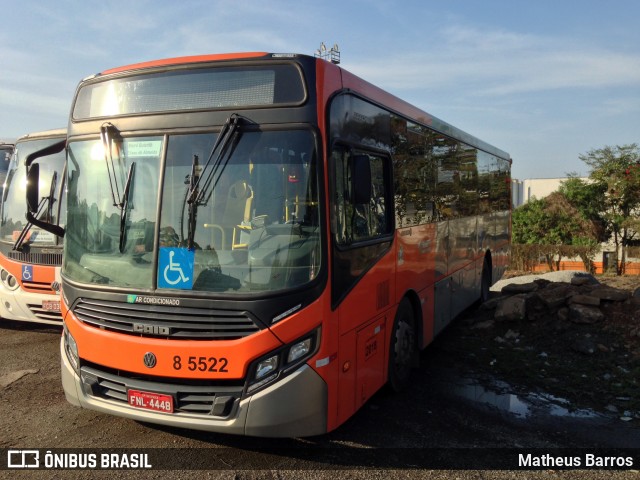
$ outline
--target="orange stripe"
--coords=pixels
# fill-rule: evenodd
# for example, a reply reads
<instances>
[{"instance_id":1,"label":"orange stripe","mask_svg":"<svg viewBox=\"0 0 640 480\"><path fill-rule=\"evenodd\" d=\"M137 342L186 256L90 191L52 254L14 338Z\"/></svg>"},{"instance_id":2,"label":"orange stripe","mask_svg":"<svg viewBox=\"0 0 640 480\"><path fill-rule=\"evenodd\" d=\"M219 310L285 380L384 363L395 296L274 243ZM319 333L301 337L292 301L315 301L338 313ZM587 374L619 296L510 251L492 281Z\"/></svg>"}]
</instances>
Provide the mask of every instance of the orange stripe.
<instances>
[{"instance_id":1,"label":"orange stripe","mask_svg":"<svg viewBox=\"0 0 640 480\"><path fill-rule=\"evenodd\" d=\"M143 62L110 69L101 72L101 75L105 75L120 72L162 66L208 62L235 59L263 57L268 54L264 52L247 52L245 53L221 54L187 56Z\"/></svg>"}]
</instances>

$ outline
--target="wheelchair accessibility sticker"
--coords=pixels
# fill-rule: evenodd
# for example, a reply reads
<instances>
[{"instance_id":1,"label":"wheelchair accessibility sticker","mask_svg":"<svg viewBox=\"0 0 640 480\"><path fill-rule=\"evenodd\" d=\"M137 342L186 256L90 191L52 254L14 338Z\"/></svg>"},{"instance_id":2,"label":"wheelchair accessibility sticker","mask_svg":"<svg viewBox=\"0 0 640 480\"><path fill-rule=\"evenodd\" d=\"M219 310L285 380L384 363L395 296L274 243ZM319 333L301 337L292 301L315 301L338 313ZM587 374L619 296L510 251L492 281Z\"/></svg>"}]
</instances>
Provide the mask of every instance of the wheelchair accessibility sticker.
<instances>
[{"instance_id":1,"label":"wheelchair accessibility sticker","mask_svg":"<svg viewBox=\"0 0 640 480\"><path fill-rule=\"evenodd\" d=\"M33 266L31 265L23 265L22 270L22 281L26 281L28 282L33 281Z\"/></svg>"},{"instance_id":2,"label":"wheelchair accessibility sticker","mask_svg":"<svg viewBox=\"0 0 640 480\"><path fill-rule=\"evenodd\" d=\"M184 248L179 248L161 247L159 251L158 284L158 288L192 289L193 283L194 262L195 252Z\"/></svg>"}]
</instances>

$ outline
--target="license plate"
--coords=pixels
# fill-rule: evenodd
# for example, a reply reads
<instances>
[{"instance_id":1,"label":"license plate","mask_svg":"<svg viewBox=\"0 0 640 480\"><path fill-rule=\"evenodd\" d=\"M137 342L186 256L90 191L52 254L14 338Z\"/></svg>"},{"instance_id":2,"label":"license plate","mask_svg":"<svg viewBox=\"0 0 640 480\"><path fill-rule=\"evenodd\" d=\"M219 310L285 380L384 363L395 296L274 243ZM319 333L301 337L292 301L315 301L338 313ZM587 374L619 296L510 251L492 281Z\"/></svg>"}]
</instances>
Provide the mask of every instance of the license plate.
<instances>
[{"instance_id":1,"label":"license plate","mask_svg":"<svg viewBox=\"0 0 640 480\"><path fill-rule=\"evenodd\" d=\"M60 301L52 300L43 300L42 305L43 310L48 311L56 312L60 312Z\"/></svg>"},{"instance_id":2,"label":"license plate","mask_svg":"<svg viewBox=\"0 0 640 480\"><path fill-rule=\"evenodd\" d=\"M133 390L128 390L128 402L131 407L148 410L157 411L165 413L173 413L174 408L173 405L173 397L169 395Z\"/></svg>"}]
</instances>

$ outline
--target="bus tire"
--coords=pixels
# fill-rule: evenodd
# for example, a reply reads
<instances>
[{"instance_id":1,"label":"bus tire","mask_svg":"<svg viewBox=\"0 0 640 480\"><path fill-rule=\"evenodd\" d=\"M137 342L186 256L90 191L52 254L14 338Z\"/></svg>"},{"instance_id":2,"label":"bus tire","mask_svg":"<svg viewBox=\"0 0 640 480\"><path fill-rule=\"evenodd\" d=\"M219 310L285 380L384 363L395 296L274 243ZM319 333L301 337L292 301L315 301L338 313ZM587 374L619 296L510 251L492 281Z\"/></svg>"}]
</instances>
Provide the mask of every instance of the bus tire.
<instances>
[{"instance_id":1,"label":"bus tire","mask_svg":"<svg viewBox=\"0 0 640 480\"><path fill-rule=\"evenodd\" d=\"M481 278L480 297L480 303L486 302L489 298L492 278L491 263L488 257L485 255L483 266Z\"/></svg>"},{"instance_id":2,"label":"bus tire","mask_svg":"<svg viewBox=\"0 0 640 480\"><path fill-rule=\"evenodd\" d=\"M390 342L388 378L389 384L393 391L399 392L405 389L409 384L412 369L414 365L417 353L415 327L415 319L412 306L408 299L404 298L399 305L395 318Z\"/></svg>"}]
</instances>

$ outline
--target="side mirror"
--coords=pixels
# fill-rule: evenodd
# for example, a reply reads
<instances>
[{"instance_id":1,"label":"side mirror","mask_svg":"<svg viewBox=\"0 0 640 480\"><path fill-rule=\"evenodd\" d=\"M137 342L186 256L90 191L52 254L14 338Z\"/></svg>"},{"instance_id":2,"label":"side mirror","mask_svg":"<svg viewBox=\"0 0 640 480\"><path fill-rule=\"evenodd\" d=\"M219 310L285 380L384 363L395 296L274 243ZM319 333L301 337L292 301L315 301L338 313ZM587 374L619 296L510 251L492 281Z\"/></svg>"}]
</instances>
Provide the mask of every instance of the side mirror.
<instances>
[{"instance_id":1,"label":"side mirror","mask_svg":"<svg viewBox=\"0 0 640 480\"><path fill-rule=\"evenodd\" d=\"M27 190L26 194L27 208L26 218L28 222L59 237L63 238L65 230L61 227L38 219L37 216L40 198L39 193L39 164L34 163L36 159L61 152L66 146L66 140L63 140L50 146L32 153L28 155L25 161L25 165L27 170Z\"/></svg>"},{"instance_id":2,"label":"side mirror","mask_svg":"<svg viewBox=\"0 0 640 480\"><path fill-rule=\"evenodd\" d=\"M353 155L350 157L351 167L351 186L352 198L351 200L354 205L361 204L367 204L371 201L372 195L372 185L370 161L369 156L364 154L362 155Z\"/></svg>"},{"instance_id":3,"label":"side mirror","mask_svg":"<svg viewBox=\"0 0 640 480\"><path fill-rule=\"evenodd\" d=\"M27 177L27 188L26 193L27 207L29 212L33 214L37 214L39 203L39 163L33 163L28 169L26 179Z\"/></svg>"}]
</instances>

